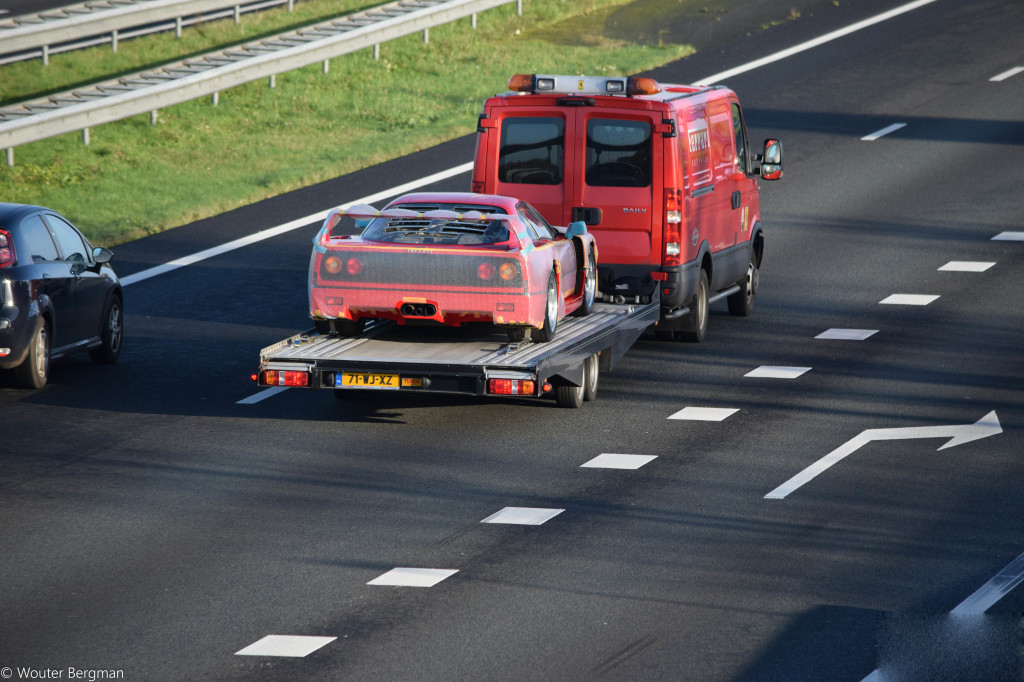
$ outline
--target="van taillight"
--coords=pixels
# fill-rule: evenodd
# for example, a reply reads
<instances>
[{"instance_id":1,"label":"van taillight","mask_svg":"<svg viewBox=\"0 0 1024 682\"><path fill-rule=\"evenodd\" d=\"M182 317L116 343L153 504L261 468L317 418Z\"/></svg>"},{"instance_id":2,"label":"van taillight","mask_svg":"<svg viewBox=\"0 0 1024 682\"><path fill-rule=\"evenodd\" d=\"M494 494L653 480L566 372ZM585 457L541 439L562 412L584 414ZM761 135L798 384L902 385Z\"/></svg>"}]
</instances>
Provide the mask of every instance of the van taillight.
<instances>
[{"instance_id":1,"label":"van taillight","mask_svg":"<svg viewBox=\"0 0 1024 682\"><path fill-rule=\"evenodd\" d=\"M682 259L681 249L682 229L682 190L673 188L665 188L665 218L664 241L665 246L664 257L664 265L669 266L681 265Z\"/></svg>"},{"instance_id":2,"label":"van taillight","mask_svg":"<svg viewBox=\"0 0 1024 682\"><path fill-rule=\"evenodd\" d=\"M9 232L5 230L0 230L0 268L5 268L11 266L15 263L15 254L13 240Z\"/></svg>"}]
</instances>

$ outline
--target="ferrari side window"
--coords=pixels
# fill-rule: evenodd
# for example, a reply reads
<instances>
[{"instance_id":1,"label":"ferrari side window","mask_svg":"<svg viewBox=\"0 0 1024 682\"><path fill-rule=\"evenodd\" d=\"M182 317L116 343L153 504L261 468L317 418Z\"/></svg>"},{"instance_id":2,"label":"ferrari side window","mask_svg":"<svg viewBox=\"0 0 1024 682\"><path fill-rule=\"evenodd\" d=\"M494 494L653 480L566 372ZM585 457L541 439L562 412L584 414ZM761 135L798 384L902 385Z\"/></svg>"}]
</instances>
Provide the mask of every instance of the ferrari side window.
<instances>
[{"instance_id":1,"label":"ferrari side window","mask_svg":"<svg viewBox=\"0 0 1024 682\"><path fill-rule=\"evenodd\" d=\"M556 232L547 222L532 206L525 202L521 202L518 206L519 214L527 224L534 239L549 240L556 238Z\"/></svg>"}]
</instances>

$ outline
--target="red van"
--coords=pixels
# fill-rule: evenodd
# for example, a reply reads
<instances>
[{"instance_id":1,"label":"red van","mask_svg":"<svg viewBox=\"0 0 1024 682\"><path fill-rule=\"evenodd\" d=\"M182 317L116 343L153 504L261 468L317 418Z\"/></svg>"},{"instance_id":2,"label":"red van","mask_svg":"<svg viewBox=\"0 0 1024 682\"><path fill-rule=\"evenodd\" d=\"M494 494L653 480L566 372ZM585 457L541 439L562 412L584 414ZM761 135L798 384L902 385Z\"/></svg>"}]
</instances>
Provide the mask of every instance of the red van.
<instances>
[{"instance_id":1,"label":"red van","mask_svg":"<svg viewBox=\"0 0 1024 682\"><path fill-rule=\"evenodd\" d=\"M756 178L772 180L782 177L782 149L779 140L765 140L762 154L752 157L739 101L732 91L722 86L705 87L662 84L648 78L515 75L509 82L510 92L489 98L480 117L471 191L519 197L533 204L551 224L564 225L582 219L600 246L600 289L603 300L647 302L660 293L662 311L658 336L701 341L707 332L708 304L726 296L731 314L746 316L752 313L764 243Z\"/></svg>"}]
</instances>

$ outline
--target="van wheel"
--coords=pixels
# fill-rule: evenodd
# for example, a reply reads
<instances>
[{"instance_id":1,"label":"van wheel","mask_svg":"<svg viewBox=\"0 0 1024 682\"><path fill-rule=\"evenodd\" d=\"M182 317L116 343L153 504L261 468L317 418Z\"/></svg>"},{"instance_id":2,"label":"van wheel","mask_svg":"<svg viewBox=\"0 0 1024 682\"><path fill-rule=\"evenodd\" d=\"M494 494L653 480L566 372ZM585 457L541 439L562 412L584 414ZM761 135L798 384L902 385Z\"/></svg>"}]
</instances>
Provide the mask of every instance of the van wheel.
<instances>
[{"instance_id":1,"label":"van wheel","mask_svg":"<svg viewBox=\"0 0 1024 682\"><path fill-rule=\"evenodd\" d=\"M729 312L734 316L746 317L752 314L754 306L754 301L759 281L759 269L756 262L757 258L756 253L752 252L745 278L738 283L742 289L727 298Z\"/></svg>"},{"instance_id":2,"label":"van wheel","mask_svg":"<svg viewBox=\"0 0 1024 682\"><path fill-rule=\"evenodd\" d=\"M22 363L13 369L13 373L16 383L24 388L39 389L45 386L48 381L50 345L49 325L45 318L40 318L37 324L35 332L30 340L28 352Z\"/></svg>"},{"instance_id":3,"label":"van wheel","mask_svg":"<svg viewBox=\"0 0 1024 682\"><path fill-rule=\"evenodd\" d=\"M554 272L552 271L549 277L546 299L546 305L543 326L539 329L533 329L531 336L532 340L538 342L548 342L553 339L558 325L558 299L559 293Z\"/></svg>"},{"instance_id":4,"label":"van wheel","mask_svg":"<svg viewBox=\"0 0 1024 682\"><path fill-rule=\"evenodd\" d=\"M702 269L700 273L698 287L693 299L688 305L691 311L684 320L685 330L678 334L685 341L698 343L705 340L707 333L709 321L709 315L708 292L709 284L706 271Z\"/></svg>"},{"instance_id":5,"label":"van wheel","mask_svg":"<svg viewBox=\"0 0 1024 682\"><path fill-rule=\"evenodd\" d=\"M573 312L573 316L587 316L592 312L596 298L597 280L597 273L596 258L592 249L588 256L587 261L586 272L583 284L583 293L581 306Z\"/></svg>"}]
</instances>

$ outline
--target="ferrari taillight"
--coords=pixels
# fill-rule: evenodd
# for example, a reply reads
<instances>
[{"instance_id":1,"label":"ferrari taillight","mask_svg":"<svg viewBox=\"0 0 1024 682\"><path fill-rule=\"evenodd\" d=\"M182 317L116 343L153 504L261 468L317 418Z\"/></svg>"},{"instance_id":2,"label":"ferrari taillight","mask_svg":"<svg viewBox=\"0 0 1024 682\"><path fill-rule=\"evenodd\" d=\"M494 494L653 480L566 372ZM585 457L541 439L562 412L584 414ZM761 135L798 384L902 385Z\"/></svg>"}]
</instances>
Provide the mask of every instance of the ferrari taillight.
<instances>
[{"instance_id":1,"label":"ferrari taillight","mask_svg":"<svg viewBox=\"0 0 1024 682\"><path fill-rule=\"evenodd\" d=\"M15 261L15 254L13 240L9 232L5 230L0 230L0 269L14 265Z\"/></svg>"},{"instance_id":2,"label":"ferrari taillight","mask_svg":"<svg viewBox=\"0 0 1024 682\"><path fill-rule=\"evenodd\" d=\"M502 280L511 281L515 279L518 275L518 269L514 262L504 262L499 269L499 274Z\"/></svg>"},{"instance_id":3,"label":"ferrari taillight","mask_svg":"<svg viewBox=\"0 0 1024 682\"><path fill-rule=\"evenodd\" d=\"M495 272L495 268L493 264L489 262L481 262L477 269L477 273L480 279L486 281L493 279Z\"/></svg>"},{"instance_id":4,"label":"ferrari taillight","mask_svg":"<svg viewBox=\"0 0 1024 682\"><path fill-rule=\"evenodd\" d=\"M532 380L504 379L489 379L489 393L499 395L534 395L536 383Z\"/></svg>"},{"instance_id":5,"label":"ferrari taillight","mask_svg":"<svg viewBox=\"0 0 1024 682\"><path fill-rule=\"evenodd\" d=\"M352 276L357 276L363 272L364 266L362 260L357 257L349 257L345 265L346 272Z\"/></svg>"},{"instance_id":6,"label":"ferrari taillight","mask_svg":"<svg viewBox=\"0 0 1024 682\"><path fill-rule=\"evenodd\" d=\"M324 260L324 269L331 274L338 274L341 270L343 266L341 259L337 256L331 255Z\"/></svg>"},{"instance_id":7,"label":"ferrari taillight","mask_svg":"<svg viewBox=\"0 0 1024 682\"><path fill-rule=\"evenodd\" d=\"M682 228L682 190L674 188L666 188L664 212L665 217L664 240L664 265L669 266L681 265L682 260L681 250Z\"/></svg>"},{"instance_id":8,"label":"ferrari taillight","mask_svg":"<svg viewBox=\"0 0 1024 682\"><path fill-rule=\"evenodd\" d=\"M308 372L287 370L264 370L260 378L260 384L270 386L307 387L310 385L310 376Z\"/></svg>"}]
</instances>

